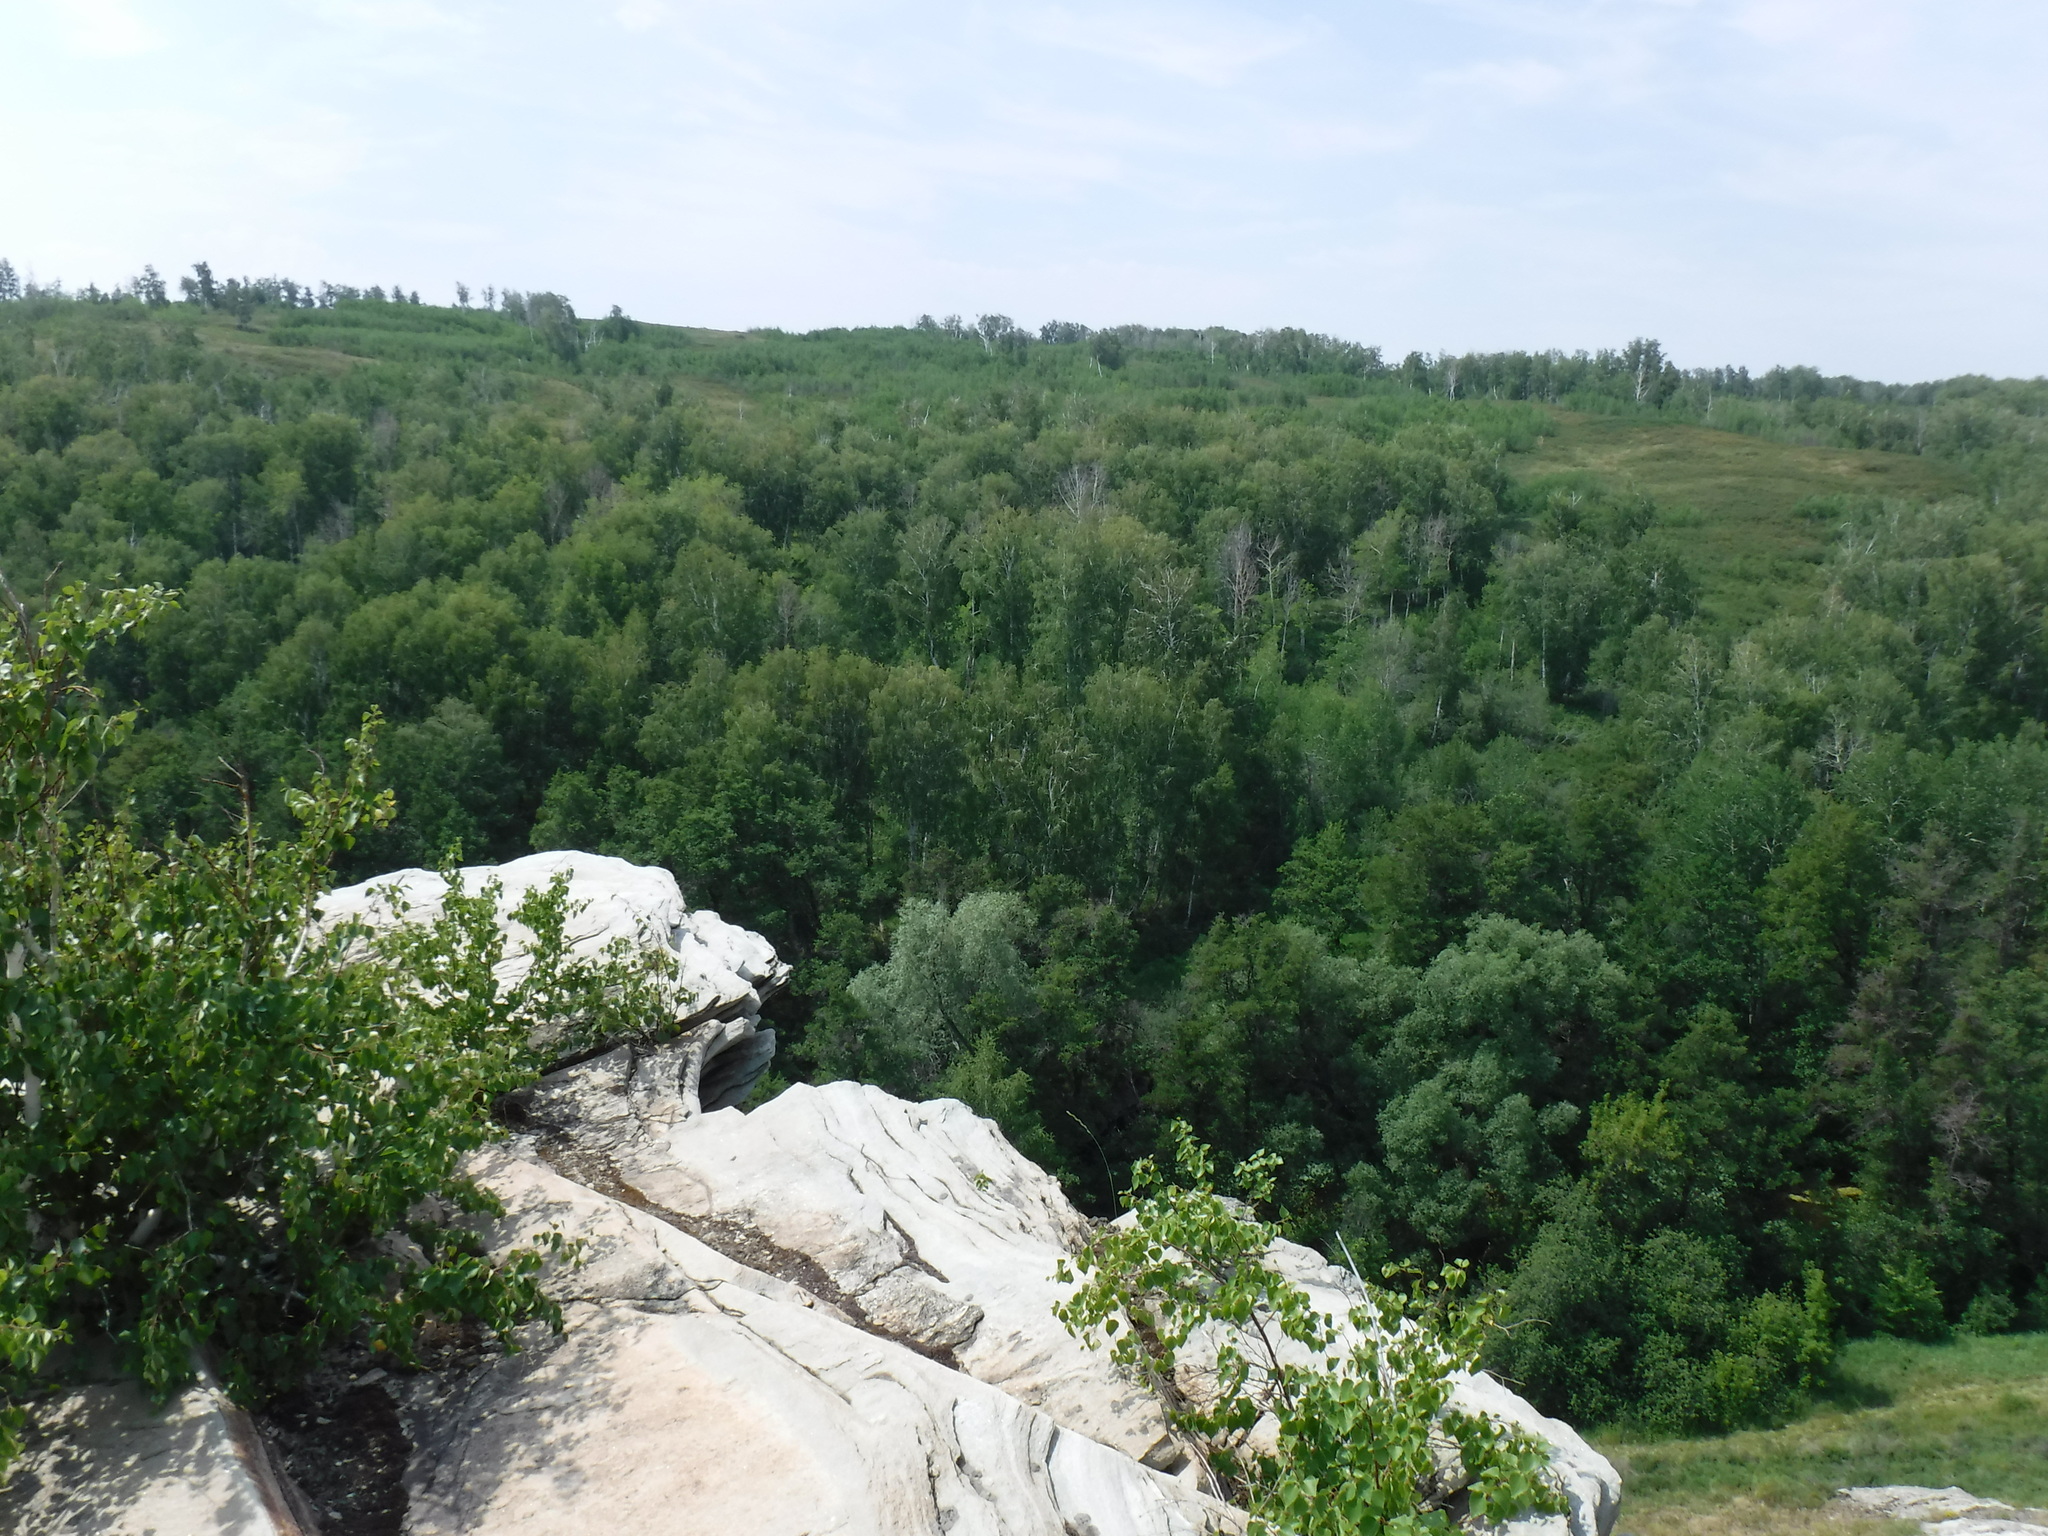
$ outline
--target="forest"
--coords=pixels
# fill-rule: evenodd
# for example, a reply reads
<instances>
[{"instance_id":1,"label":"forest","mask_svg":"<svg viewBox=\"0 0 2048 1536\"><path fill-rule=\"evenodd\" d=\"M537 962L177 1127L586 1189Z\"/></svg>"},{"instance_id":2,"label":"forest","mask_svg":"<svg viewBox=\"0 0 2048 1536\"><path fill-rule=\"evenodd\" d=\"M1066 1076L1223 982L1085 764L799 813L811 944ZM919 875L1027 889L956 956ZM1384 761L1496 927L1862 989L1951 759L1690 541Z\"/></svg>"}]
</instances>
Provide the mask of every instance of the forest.
<instances>
[{"instance_id":1,"label":"forest","mask_svg":"<svg viewBox=\"0 0 2048 1536\"><path fill-rule=\"evenodd\" d=\"M1284 1229L1372 1264L1465 1261L1509 1298L1492 1363L1546 1409L1585 1422L1713 1429L1782 1415L1834 1337L2048 1327L2048 522L2048 383L1965 378L1902 387L1785 369L1682 368L1648 340L1600 353L1404 357L1302 331L1023 328L1000 314L794 336L583 318L558 294L488 291L445 308L403 293L195 275L110 293L26 287L0 262L0 572L31 609L62 583L173 588L176 608L102 652L98 687L140 722L71 815L125 822L138 842L229 831L242 806L282 830L288 790L329 769L372 708L398 816L347 853L339 876L577 846L669 867L692 902L767 933L799 970L776 1012L779 1084L850 1076L986 1112L1098 1215L1180 1118L1227 1157L1277 1152ZM1714 452L1850 468L1785 504L1672 493L1561 454L1594 430L1672 445L1677 481ZM1783 552L1767 583L1715 520L1736 502Z\"/></svg>"}]
</instances>

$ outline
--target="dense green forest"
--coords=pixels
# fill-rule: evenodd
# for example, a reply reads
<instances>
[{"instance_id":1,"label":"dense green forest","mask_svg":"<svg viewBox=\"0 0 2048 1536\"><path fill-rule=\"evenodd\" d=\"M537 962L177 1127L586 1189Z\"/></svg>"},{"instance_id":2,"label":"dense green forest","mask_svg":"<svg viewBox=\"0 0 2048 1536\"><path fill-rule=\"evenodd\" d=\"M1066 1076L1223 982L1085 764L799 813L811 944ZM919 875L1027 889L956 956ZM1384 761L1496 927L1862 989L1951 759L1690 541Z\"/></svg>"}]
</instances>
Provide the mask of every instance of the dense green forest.
<instances>
[{"instance_id":1,"label":"dense green forest","mask_svg":"<svg viewBox=\"0 0 2048 1536\"><path fill-rule=\"evenodd\" d=\"M357 845L348 874L574 845L668 866L694 902L765 931L800 968L779 1015L782 1078L854 1076L983 1108L1096 1211L1177 1116L1227 1154L1279 1151L1288 1228L1372 1262L1467 1258L1509 1292L1517 1316L1496 1363L1547 1408L1581 1419L1709 1426L1777 1413L1807 1373L1815 1328L1918 1336L2048 1322L2048 733L2047 384L1964 379L1904 388L1782 370L1680 369L1649 341L1601 354L1405 358L1303 332L1022 329L1000 315L861 331L720 333L578 316L555 294L489 294L483 308L195 273L176 302L152 272L131 294L25 292L0 272L0 571L32 605L49 580L177 588L180 606L113 650L101 686L144 714L78 815L129 816L140 838L225 831L245 793L268 823L375 706L399 818ZM1575 447L1656 440L1657 495Z\"/></svg>"}]
</instances>

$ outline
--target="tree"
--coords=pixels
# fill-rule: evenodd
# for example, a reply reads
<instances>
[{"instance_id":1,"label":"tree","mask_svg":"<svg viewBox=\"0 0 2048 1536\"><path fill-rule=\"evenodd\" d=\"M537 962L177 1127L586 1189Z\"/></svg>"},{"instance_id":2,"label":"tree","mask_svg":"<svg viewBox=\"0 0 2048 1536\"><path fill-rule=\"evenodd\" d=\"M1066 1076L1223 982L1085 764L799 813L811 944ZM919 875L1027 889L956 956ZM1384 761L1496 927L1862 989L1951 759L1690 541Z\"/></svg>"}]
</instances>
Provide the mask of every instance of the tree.
<instances>
[{"instance_id":1,"label":"tree","mask_svg":"<svg viewBox=\"0 0 2048 1536\"><path fill-rule=\"evenodd\" d=\"M568 300L561 295L549 292L535 292L524 295L519 301L519 316L552 355L565 362L574 362L580 356L583 344L575 313ZM509 308L518 297L508 292L505 299Z\"/></svg>"},{"instance_id":2,"label":"tree","mask_svg":"<svg viewBox=\"0 0 2048 1536\"><path fill-rule=\"evenodd\" d=\"M1388 957L1405 964L1425 964L1456 937L1468 920L1485 909L1493 835L1483 809L1440 799L1404 807L1390 822L1374 824L1373 849L1364 883L1364 904L1373 917L1374 936Z\"/></svg>"},{"instance_id":3,"label":"tree","mask_svg":"<svg viewBox=\"0 0 2048 1536\"><path fill-rule=\"evenodd\" d=\"M993 352L999 344L1006 344L1013 335L1019 334L1015 323L1009 316L1001 314L984 314L977 317L973 330L982 342L985 352Z\"/></svg>"},{"instance_id":4,"label":"tree","mask_svg":"<svg viewBox=\"0 0 2048 1536\"><path fill-rule=\"evenodd\" d=\"M1867 950L1870 926L1885 883L1879 846L1874 830L1854 806L1828 799L1817 807L1783 859L1766 877L1762 899L1763 937L1770 979L1821 1012L1826 1023L1838 1021L1851 996Z\"/></svg>"},{"instance_id":5,"label":"tree","mask_svg":"<svg viewBox=\"0 0 2048 1536\"><path fill-rule=\"evenodd\" d=\"M1659 404L1665 392L1665 375L1667 367L1660 343L1652 339L1636 338L1624 352L1620 360L1622 368L1631 378L1635 403Z\"/></svg>"},{"instance_id":6,"label":"tree","mask_svg":"<svg viewBox=\"0 0 2048 1536\"><path fill-rule=\"evenodd\" d=\"M968 622L970 642L978 650L985 649L1002 665L1021 671L1029 650L1035 599L1034 593L1042 556L1041 540L1035 523L1028 515L1003 506L973 523L958 539L951 554L969 603Z\"/></svg>"},{"instance_id":7,"label":"tree","mask_svg":"<svg viewBox=\"0 0 2048 1536\"><path fill-rule=\"evenodd\" d=\"M912 898L900 911L887 962L861 971L847 991L871 1021L870 1057L882 1072L907 1084L929 1083L964 1053L975 1053L984 1034L1028 1009L1030 979L1018 947L1033 925L1022 899L1006 892L978 892L963 898L950 913L943 904Z\"/></svg>"},{"instance_id":8,"label":"tree","mask_svg":"<svg viewBox=\"0 0 2048 1536\"><path fill-rule=\"evenodd\" d=\"M1391 1031L1378 1055L1378 1077L1393 1093L1379 1117L1392 1209L1409 1229L1435 1248L1499 1260L1532 1234L1540 1212L1539 1190L1565 1169L1566 1136L1580 1126L1600 1079L1590 1064L1624 1061L1640 1007L1632 981L1588 934L1563 936L1490 915L1474 923L1468 939L1439 953L1416 985L1414 1006Z\"/></svg>"},{"instance_id":9,"label":"tree","mask_svg":"<svg viewBox=\"0 0 2048 1536\"><path fill-rule=\"evenodd\" d=\"M204 262L194 263L192 276L180 278L180 287L186 301L210 310L217 306L219 299L219 290L209 265Z\"/></svg>"},{"instance_id":10,"label":"tree","mask_svg":"<svg viewBox=\"0 0 2048 1536\"><path fill-rule=\"evenodd\" d=\"M877 797L900 819L907 855L913 863L921 862L948 829L955 810L965 799L961 690L952 675L934 666L894 671L871 695L870 714Z\"/></svg>"},{"instance_id":11,"label":"tree","mask_svg":"<svg viewBox=\"0 0 2048 1536\"><path fill-rule=\"evenodd\" d=\"M1642 942L1659 958L1667 995L1684 1004L1708 1000L1733 1010L1747 1010L1756 999L1768 966L1763 943L1767 876L1793 846L1812 809L1807 793L1791 774L1770 759L1733 751L1713 750L1697 756L1667 792L1667 820L1645 878L1643 897L1634 916Z\"/></svg>"},{"instance_id":12,"label":"tree","mask_svg":"<svg viewBox=\"0 0 2048 1536\"><path fill-rule=\"evenodd\" d=\"M20 280L10 261L0 258L0 302L18 301L22 296Z\"/></svg>"},{"instance_id":13,"label":"tree","mask_svg":"<svg viewBox=\"0 0 2048 1536\"><path fill-rule=\"evenodd\" d=\"M1380 978L1350 959L1331 955L1320 937L1295 924L1254 916L1233 922L1219 918L1190 954L1169 1051L1155 1068L1154 1102L1164 1114L1200 1113L1220 1143L1247 1153L1262 1142L1290 1144L1291 1151L1358 1155L1357 1132L1369 1114L1371 1095L1359 1076L1353 1048L1372 1020ZM1318 1202L1335 1172L1317 1158L1295 1170L1309 1185L1289 1189L1289 1204L1302 1211ZM1351 1146L1326 1148L1325 1136L1347 1137Z\"/></svg>"},{"instance_id":14,"label":"tree","mask_svg":"<svg viewBox=\"0 0 2048 1536\"><path fill-rule=\"evenodd\" d=\"M906 621L904 627L917 637L931 666L942 666L942 634L954 610L959 577L953 554L953 527L946 518L935 516L912 521L899 536L896 590Z\"/></svg>"}]
</instances>

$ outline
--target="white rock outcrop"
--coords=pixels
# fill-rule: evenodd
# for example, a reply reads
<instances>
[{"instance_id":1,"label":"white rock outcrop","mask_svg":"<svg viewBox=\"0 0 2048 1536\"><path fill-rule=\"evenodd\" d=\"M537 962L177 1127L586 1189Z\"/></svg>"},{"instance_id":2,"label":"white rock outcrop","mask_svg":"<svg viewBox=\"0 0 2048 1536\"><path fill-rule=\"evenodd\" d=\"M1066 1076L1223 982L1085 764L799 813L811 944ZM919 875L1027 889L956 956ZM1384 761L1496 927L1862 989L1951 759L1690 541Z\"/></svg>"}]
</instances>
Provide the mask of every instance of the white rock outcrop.
<instances>
[{"instance_id":1,"label":"white rock outcrop","mask_svg":"<svg viewBox=\"0 0 2048 1536\"><path fill-rule=\"evenodd\" d=\"M707 910L690 911L671 872L607 856L564 850L537 854L499 865L466 867L457 872L471 895L495 881L499 888L498 909L507 944L496 971L502 985L514 985L529 972L534 933L510 916L531 892L546 890L558 876L566 876L572 913L565 935L572 957L595 961L616 943L649 960L671 1018L648 1022L683 1029L680 1051L665 1059L677 1114L742 1102L774 1055L774 1032L759 1025L762 1003L785 985L791 972L766 939ZM330 892L320 903L320 922L329 929L347 922L382 931L402 922L428 923L438 918L450 883L434 870L408 869Z\"/></svg>"},{"instance_id":2,"label":"white rock outcrop","mask_svg":"<svg viewBox=\"0 0 2048 1536\"><path fill-rule=\"evenodd\" d=\"M573 852L463 871L468 889L499 881L502 914L564 872L570 881L573 950L591 957L619 939L660 966L676 1038L663 1045L634 1040L559 1067L503 1104L518 1133L473 1160L469 1172L501 1201L504 1215L474 1222L487 1250L501 1255L550 1229L577 1241L576 1258L551 1260L542 1280L565 1312L565 1334L525 1329L520 1353L385 1380L413 1449L404 1479L413 1536L541 1536L658 1530L947 1536L1200 1536L1244 1529L1242 1513L1205 1496L1157 1401L1058 1324L1056 1268L1090 1230L1053 1179L1020 1155L994 1125L953 1100L911 1103L854 1083L793 1087L748 1114L737 1109L774 1049L759 1008L789 974L763 939L687 907L667 873ZM45 1418L43 1444L107 1440L65 1424L112 1423L113 1453L98 1456L73 1500L155 1492L170 1501L154 1530L285 1536L291 1490L267 1470L260 1441L204 1389L155 1429L108 1412L91 1386L66 1395ZM1612 1467L1577 1436L1482 1373L1459 1384L1458 1406L1521 1425L1549 1446L1571 1513L1513 1523L1514 1536L1609 1536L1620 1488ZM321 919L378 926L433 917L448 887L429 871L408 871L331 894ZM1271 1258L1330 1310L1348 1309L1359 1283L1309 1250L1281 1244ZM533 936L507 919L506 980L522 972Z\"/></svg>"},{"instance_id":3,"label":"white rock outcrop","mask_svg":"<svg viewBox=\"0 0 2048 1536\"><path fill-rule=\"evenodd\" d=\"M561 1536L594 1531L742 1529L760 1536L821 1532L966 1536L1082 1532L1103 1536L1187 1536L1240 1528L1236 1513L1080 1434L997 1389L861 1328L802 1288L727 1258L664 1221L555 1174L519 1143L480 1159L475 1172L507 1205L485 1237L499 1251L550 1225L585 1240L582 1266L556 1268L547 1283L565 1305L567 1331L559 1341L529 1329L527 1349L459 1376L414 1378L399 1405L417 1449L408 1479L410 1530L424 1536Z\"/></svg>"},{"instance_id":4,"label":"white rock outcrop","mask_svg":"<svg viewBox=\"0 0 2048 1536\"><path fill-rule=\"evenodd\" d=\"M674 1124L614 1152L620 1177L647 1200L681 1216L749 1230L816 1265L837 1295L851 1302L868 1324L947 1358L959 1368L1152 1467L1174 1469L1186 1461L1154 1399L1116 1374L1105 1352L1089 1350L1065 1331L1051 1311L1064 1292L1052 1277L1058 1262L1085 1236L1087 1224L1048 1175L1017 1153L996 1127L954 1100L908 1103L873 1087L844 1082L819 1087L797 1085L751 1113L721 1112Z\"/></svg>"},{"instance_id":5,"label":"white rock outcrop","mask_svg":"<svg viewBox=\"0 0 2048 1536\"><path fill-rule=\"evenodd\" d=\"M1837 1499L1860 1514L1920 1523L1924 1536L2041 1536L2048 1523L2048 1511L2018 1507L1993 1499L1980 1498L1957 1486L1934 1488L1912 1485L1876 1485L1838 1489Z\"/></svg>"},{"instance_id":6,"label":"white rock outcrop","mask_svg":"<svg viewBox=\"0 0 2048 1536\"><path fill-rule=\"evenodd\" d=\"M35 1408L23 1455L0 1490L0 1530L20 1536L298 1536L316 1532L311 1513L274 1469L248 1416L232 1406L212 1381L203 1379L159 1408L132 1379L86 1381Z\"/></svg>"},{"instance_id":7,"label":"white rock outcrop","mask_svg":"<svg viewBox=\"0 0 2048 1536\"><path fill-rule=\"evenodd\" d=\"M850 1083L793 1087L760 1108L663 1121L633 1118L629 1088L614 1069L593 1061L558 1074L535 1098L535 1112L559 1147L603 1150L600 1180L712 1238L739 1233L813 1267L810 1283L869 1328L891 1334L1048 1413L1061 1424L1155 1468L1179 1471L1188 1465L1155 1399L1118 1375L1104 1351L1088 1349L1066 1332L1051 1310L1063 1291L1051 1275L1088 1226L1050 1177L1015 1151L993 1124L952 1100L906 1103L877 1088ZM1569 1513L1514 1522L1521 1536L1606 1536L1618 1510L1620 1477L1570 1426L1545 1416L1484 1372L1460 1380L1454 1406L1519 1426L1548 1446ZM1282 1243L1271 1259L1324 1310L1341 1317L1363 1296L1357 1279L1305 1247Z\"/></svg>"}]
</instances>

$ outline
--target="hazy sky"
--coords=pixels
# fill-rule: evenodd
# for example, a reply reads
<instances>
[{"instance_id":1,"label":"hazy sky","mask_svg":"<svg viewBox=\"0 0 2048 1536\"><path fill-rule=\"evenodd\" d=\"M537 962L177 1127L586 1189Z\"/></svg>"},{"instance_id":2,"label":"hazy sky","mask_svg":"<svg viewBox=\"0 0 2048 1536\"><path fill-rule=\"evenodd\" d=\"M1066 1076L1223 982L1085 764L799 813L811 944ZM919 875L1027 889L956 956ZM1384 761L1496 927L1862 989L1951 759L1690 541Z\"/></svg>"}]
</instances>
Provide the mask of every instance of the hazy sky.
<instances>
[{"instance_id":1,"label":"hazy sky","mask_svg":"<svg viewBox=\"0 0 2048 1536\"><path fill-rule=\"evenodd\" d=\"M0 254L47 280L117 282L143 265L411 287L450 303L454 281L564 291L585 314L617 303L645 319L720 326L902 323L928 312L1003 311L1024 323L1302 325L1401 351L1610 346L1653 334L1683 363L1795 361L1883 378L2048 373L2048 3L2020 0L1360 0L1348 5L751 3L484 4L455 0L0 1Z\"/></svg>"}]
</instances>

